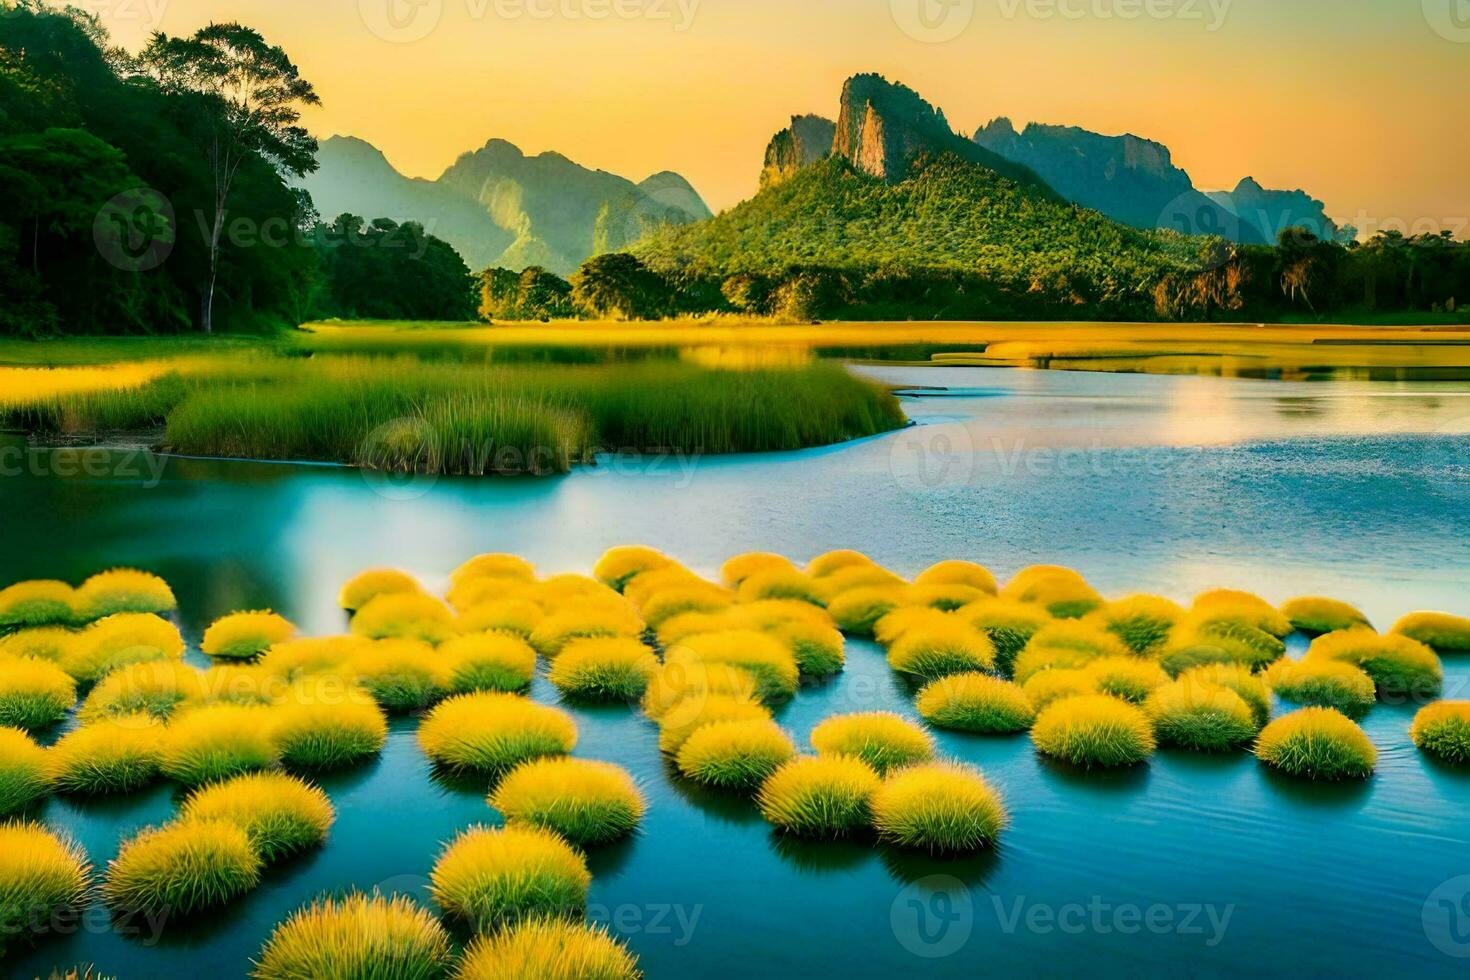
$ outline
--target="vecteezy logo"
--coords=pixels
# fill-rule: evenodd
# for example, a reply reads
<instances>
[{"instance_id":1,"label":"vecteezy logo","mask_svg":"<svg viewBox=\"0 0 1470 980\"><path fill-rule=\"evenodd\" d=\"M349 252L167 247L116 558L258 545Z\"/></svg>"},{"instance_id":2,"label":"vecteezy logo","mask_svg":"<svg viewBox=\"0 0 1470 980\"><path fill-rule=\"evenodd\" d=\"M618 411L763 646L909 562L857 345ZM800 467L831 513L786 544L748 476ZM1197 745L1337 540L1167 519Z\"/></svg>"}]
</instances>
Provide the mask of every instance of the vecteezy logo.
<instances>
[{"instance_id":1,"label":"vecteezy logo","mask_svg":"<svg viewBox=\"0 0 1470 980\"><path fill-rule=\"evenodd\" d=\"M94 219L93 237L100 254L115 267L126 272L144 272L159 268L172 252L175 241L175 213L168 199L151 188L141 187L122 192L105 203Z\"/></svg>"},{"instance_id":2,"label":"vecteezy logo","mask_svg":"<svg viewBox=\"0 0 1470 980\"><path fill-rule=\"evenodd\" d=\"M975 14L975 0L890 0L893 19L902 31L916 40L927 43L943 43L956 39L970 26Z\"/></svg>"},{"instance_id":3,"label":"vecteezy logo","mask_svg":"<svg viewBox=\"0 0 1470 980\"><path fill-rule=\"evenodd\" d=\"M890 472L896 484L907 493L922 495L969 486L975 471L976 461L974 442L968 429L962 422L910 426L890 438Z\"/></svg>"},{"instance_id":4,"label":"vecteezy logo","mask_svg":"<svg viewBox=\"0 0 1470 980\"><path fill-rule=\"evenodd\" d=\"M1237 215L1199 192L1186 192L1170 202L1159 216L1157 226L1191 237L1206 237L1224 240L1202 243L1190 266L1198 271L1209 271L1225 265L1235 254L1229 243L1241 241L1241 221Z\"/></svg>"},{"instance_id":5,"label":"vecteezy logo","mask_svg":"<svg viewBox=\"0 0 1470 980\"><path fill-rule=\"evenodd\" d=\"M1470 0L1422 0L1424 16L1432 29L1438 34L1448 40L1458 43L1470 43Z\"/></svg>"},{"instance_id":6,"label":"vecteezy logo","mask_svg":"<svg viewBox=\"0 0 1470 980\"><path fill-rule=\"evenodd\" d=\"M436 29L443 15L443 0L358 0L360 17L367 28L380 39L393 43L411 43L424 39Z\"/></svg>"},{"instance_id":7,"label":"vecteezy logo","mask_svg":"<svg viewBox=\"0 0 1470 980\"><path fill-rule=\"evenodd\" d=\"M891 905L890 927L900 945L915 956L926 959L937 959L954 955L966 945L973 931L974 919L973 899L968 889L960 880L948 875L933 875L921 879L902 890Z\"/></svg>"},{"instance_id":8,"label":"vecteezy logo","mask_svg":"<svg viewBox=\"0 0 1470 980\"><path fill-rule=\"evenodd\" d=\"M359 448L356 460L364 479L374 492L388 500L410 501L426 496L437 482L442 469L442 459L435 430L425 420L417 418L401 418L382 424L368 434Z\"/></svg>"},{"instance_id":9,"label":"vecteezy logo","mask_svg":"<svg viewBox=\"0 0 1470 980\"><path fill-rule=\"evenodd\" d=\"M1430 894L1422 909L1422 923L1426 935L1435 948L1447 956L1460 959L1470 958L1470 875L1462 875L1443 883Z\"/></svg>"}]
</instances>

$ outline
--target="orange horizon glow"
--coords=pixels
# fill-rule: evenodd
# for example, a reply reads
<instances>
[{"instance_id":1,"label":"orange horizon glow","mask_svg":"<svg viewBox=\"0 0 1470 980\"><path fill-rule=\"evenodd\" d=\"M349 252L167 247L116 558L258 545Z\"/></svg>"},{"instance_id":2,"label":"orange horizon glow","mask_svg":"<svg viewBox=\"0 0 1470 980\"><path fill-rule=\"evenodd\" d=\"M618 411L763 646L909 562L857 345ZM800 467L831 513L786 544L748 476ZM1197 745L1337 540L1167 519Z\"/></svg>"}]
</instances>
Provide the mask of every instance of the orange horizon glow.
<instances>
[{"instance_id":1,"label":"orange horizon glow","mask_svg":"<svg viewBox=\"0 0 1470 980\"><path fill-rule=\"evenodd\" d=\"M306 119L315 135L350 134L375 145L405 175L431 178L491 138L507 139L529 154L554 150L584 165L638 179L670 169L686 176L717 212L754 194L766 142L795 113L835 114L842 81L857 72L878 71L917 90L966 135L996 116L1142 136L1165 144L1201 190L1228 189L1248 175L1270 188L1305 190L1326 203L1329 216L1369 232L1385 226L1423 232L1446 227L1470 239L1470 127L1464 126L1463 93L1470 90L1470 27L1425 13L1441 0L996 0L315 0L134 0L113 4L76 0L100 15L118 43L135 50L153 29L184 35L211 21L239 20L284 47L324 100ZM916 20L918 4L933 16Z\"/></svg>"}]
</instances>

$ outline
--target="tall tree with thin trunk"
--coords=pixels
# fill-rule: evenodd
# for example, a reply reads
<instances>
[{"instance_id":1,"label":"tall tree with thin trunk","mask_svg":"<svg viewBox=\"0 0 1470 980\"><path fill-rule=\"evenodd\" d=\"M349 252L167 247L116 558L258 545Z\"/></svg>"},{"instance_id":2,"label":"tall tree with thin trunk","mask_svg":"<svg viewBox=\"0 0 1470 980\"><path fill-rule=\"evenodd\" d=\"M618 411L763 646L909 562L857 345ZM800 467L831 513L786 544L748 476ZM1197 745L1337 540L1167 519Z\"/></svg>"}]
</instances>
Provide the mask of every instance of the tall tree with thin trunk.
<instances>
[{"instance_id":1,"label":"tall tree with thin trunk","mask_svg":"<svg viewBox=\"0 0 1470 980\"><path fill-rule=\"evenodd\" d=\"M257 31L235 23L211 24L189 37L173 38L156 31L139 59L143 68L167 89L198 94L201 108L201 140L213 180L213 214L209 229L209 277L202 296L202 329L212 333L221 244L233 186L241 166L253 156L263 159L284 175L302 176L315 170L317 143L299 123L302 108L321 104L317 94L280 47L268 44Z\"/></svg>"}]
</instances>

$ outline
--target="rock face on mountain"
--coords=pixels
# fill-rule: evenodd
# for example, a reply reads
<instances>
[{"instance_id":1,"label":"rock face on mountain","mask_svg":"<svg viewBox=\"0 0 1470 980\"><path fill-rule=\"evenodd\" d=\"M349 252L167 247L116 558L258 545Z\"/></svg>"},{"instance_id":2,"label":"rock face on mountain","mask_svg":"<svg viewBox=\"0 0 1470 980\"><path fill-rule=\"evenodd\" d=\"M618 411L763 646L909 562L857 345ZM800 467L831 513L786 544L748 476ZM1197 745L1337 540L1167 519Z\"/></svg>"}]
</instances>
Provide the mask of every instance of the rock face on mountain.
<instances>
[{"instance_id":1,"label":"rock face on mountain","mask_svg":"<svg viewBox=\"0 0 1470 980\"><path fill-rule=\"evenodd\" d=\"M519 270L537 264L565 276L575 271L589 256L623 249L656 227L702 220L711 216L708 208L686 180L674 173L660 173L639 184L607 172L587 169L555 152L529 157L507 141L491 140L480 150L464 154L436 181L407 178L394 169L377 149L361 140L334 136L322 143L318 156L319 170L303 181L319 212L328 219L342 212L422 222L427 230L454 246L473 270L494 266Z\"/></svg>"},{"instance_id":2,"label":"rock face on mountain","mask_svg":"<svg viewBox=\"0 0 1470 980\"><path fill-rule=\"evenodd\" d=\"M816 115L792 116L791 126L777 133L769 143L761 176L761 188L773 186L789 178L802 169L831 156L837 125L830 120Z\"/></svg>"},{"instance_id":3,"label":"rock face on mountain","mask_svg":"<svg viewBox=\"0 0 1470 980\"><path fill-rule=\"evenodd\" d=\"M1326 215L1324 204L1303 190L1268 190L1252 177L1246 177L1230 192L1210 192L1208 197L1234 214L1242 227L1250 229L1264 240L1274 243L1282 231L1294 227L1304 227L1323 240L1339 240L1343 231Z\"/></svg>"}]
</instances>

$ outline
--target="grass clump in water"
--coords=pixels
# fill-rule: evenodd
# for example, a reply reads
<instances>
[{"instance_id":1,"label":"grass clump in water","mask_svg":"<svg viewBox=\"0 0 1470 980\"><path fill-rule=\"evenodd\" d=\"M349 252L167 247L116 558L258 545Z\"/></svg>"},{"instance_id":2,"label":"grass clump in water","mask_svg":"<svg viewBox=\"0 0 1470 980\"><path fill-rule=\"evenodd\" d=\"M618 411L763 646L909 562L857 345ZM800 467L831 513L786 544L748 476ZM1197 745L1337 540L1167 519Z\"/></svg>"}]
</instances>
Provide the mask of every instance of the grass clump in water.
<instances>
[{"instance_id":1,"label":"grass clump in water","mask_svg":"<svg viewBox=\"0 0 1470 980\"><path fill-rule=\"evenodd\" d=\"M185 663L174 661L158 661L131 665L111 672L91 690L78 716L85 724L107 718L144 713L165 722L181 704L205 700L206 685L200 672Z\"/></svg>"},{"instance_id":2,"label":"grass clump in water","mask_svg":"<svg viewBox=\"0 0 1470 980\"><path fill-rule=\"evenodd\" d=\"M0 628L36 627L68 624L74 619L75 591L69 583L51 580L32 580L15 583L0 590Z\"/></svg>"},{"instance_id":3,"label":"grass clump in water","mask_svg":"<svg viewBox=\"0 0 1470 980\"><path fill-rule=\"evenodd\" d=\"M1377 750L1360 727L1344 715L1332 709L1312 707L1303 709L1274 721L1262 731L1257 742L1256 755L1263 763L1288 774L1316 780L1362 779L1371 776L1376 766Z\"/></svg>"},{"instance_id":4,"label":"grass clump in water","mask_svg":"<svg viewBox=\"0 0 1470 980\"><path fill-rule=\"evenodd\" d=\"M98 721L67 733L46 753L50 779L58 792L92 795L134 792L159 778L162 756L163 726L148 715L132 715Z\"/></svg>"},{"instance_id":5,"label":"grass clump in water","mask_svg":"<svg viewBox=\"0 0 1470 980\"><path fill-rule=\"evenodd\" d=\"M1131 703L1139 704L1146 700L1152 692L1170 681L1169 675L1153 661L1130 657L1106 658L1092 662L1082 669L1089 675L1097 692L1115 697Z\"/></svg>"},{"instance_id":6,"label":"grass clump in water","mask_svg":"<svg viewBox=\"0 0 1470 980\"><path fill-rule=\"evenodd\" d=\"M796 756L796 749L791 739L774 721L767 719L707 723L692 733L678 750L675 763L682 775L701 784L722 790L747 791L757 788L781 766Z\"/></svg>"},{"instance_id":7,"label":"grass clump in water","mask_svg":"<svg viewBox=\"0 0 1470 980\"><path fill-rule=\"evenodd\" d=\"M438 906L448 915L467 923L480 932L490 932L512 925L525 918L574 918L583 914L591 879L584 857L556 833L534 826L512 826L501 829L469 828L446 847L430 874L430 890Z\"/></svg>"},{"instance_id":8,"label":"grass clump in water","mask_svg":"<svg viewBox=\"0 0 1470 980\"><path fill-rule=\"evenodd\" d=\"M1180 675L1178 680L1189 683L1222 687L1232 691L1242 698L1251 709L1258 728L1264 726L1270 718L1271 710L1270 690L1264 679L1244 665L1237 663L1213 663L1191 668Z\"/></svg>"},{"instance_id":9,"label":"grass clump in water","mask_svg":"<svg viewBox=\"0 0 1470 980\"><path fill-rule=\"evenodd\" d=\"M450 682L446 663L431 646L419 640L378 640L354 654L349 663L351 673L380 706L390 714L406 714L426 709L446 696Z\"/></svg>"},{"instance_id":10,"label":"grass clump in water","mask_svg":"<svg viewBox=\"0 0 1470 980\"><path fill-rule=\"evenodd\" d=\"M625 837L636 829L646 807L642 794L628 771L611 763L583 759L559 758L530 761L509 772L490 795L489 802L511 825L525 824L550 830L581 847L605 844Z\"/></svg>"},{"instance_id":11,"label":"grass clump in water","mask_svg":"<svg viewBox=\"0 0 1470 980\"><path fill-rule=\"evenodd\" d=\"M343 584L339 594L339 606L349 612L357 612L379 595L398 594L415 594L423 591L418 582L405 572L393 569L369 569L358 574Z\"/></svg>"},{"instance_id":12,"label":"grass clump in water","mask_svg":"<svg viewBox=\"0 0 1470 980\"><path fill-rule=\"evenodd\" d=\"M999 796L978 771L966 766L947 762L932 762L908 767L888 775L871 799L872 821L880 839L903 847L943 854L960 854L994 846L1007 822L1007 813Z\"/></svg>"},{"instance_id":13,"label":"grass clump in water","mask_svg":"<svg viewBox=\"0 0 1470 980\"><path fill-rule=\"evenodd\" d=\"M1221 686L1185 681L1174 681L1154 691L1143 706L1153 722L1155 734L1160 743L1194 751L1221 752L1237 749L1249 744L1257 735L1259 726L1249 705L1234 691Z\"/></svg>"},{"instance_id":14,"label":"grass clump in water","mask_svg":"<svg viewBox=\"0 0 1470 980\"><path fill-rule=\"evenodd\" d=\"M177 609L175 594L165 580L155 574L135 569L119 568L101 572L86 579L76 591L74 599L74 616L78 621L87 622L120 613L142 613L165 614Z\"/></svg>"},{"instance_id":15,"label":"grass clump in water","mask_svg":"<svg viewBox=\"0 0 1470 980\"><path fill-rule=\"evenodd\" d=\"M587 925L554 918L536 918L523 921L491 935L479 937L469 945L455 973L455 980L612 980L642 980L636 959L623 944L612 938L604 927Z\"/></svg>"},{"instance_id":16,"label":"grass clump in water","mask_svg":"<svg viewBox=\"0 0 1470 980\"><path fill-rule=\"evenodd\" d=\"M1429 646L1402 634L1381 635L1368 628L1357 628L1323 635L1314 640L1308 649L1306 660L1330 660L1356 665L1372 677L1382 698L1418 697L1427 698L1438 694L1442 687L1444 676L1443 666L1437 654Z\"/></svg>"},{"instance_id":17,"label":"grass clump in water","mask_svg":"<svg viewBox=\"0 0 1470 980\"><path fill-rule=\"evenodd\" d=\"M284 773L253 773L210 785L193 792L184 803L180 813L183 820L224 821L244 830L264 863L269 864L323 843L335 819L335 812L327 795L319 788Z\"/></svg>"},{"instance_id":18,"label":"grass clump in water","mask_svg":"<svg viewBox=\"0 0 1470 980\"><path fill-rule=\"evenodd\" d=\"M1047 625L1037 632L1014 662L1012 672L1017 683L1025 684L1032 676L1043 670L1083 668L1096 661L1131 657L1130 649L1111 632L1084 623L1064 620Z\"/></svg>"},{"instance_id":19,"label":"grass clump in water","mask_svg":"<svg viewBox=\"0 0 1470 980\"><path fill-rule=\"evenodd\" d=\"M585 603L552 612L539 623L530 638L531 645L543 656L554 660L568 643L580 639L626 637L638 638L643 633L645 625L641 617L625 604L603 603Z\"/></svg>"},{"instance_id":20,"label":"grass clump in water","mask_svg":"<svg viewBox=\"0 0 1470 980\"><path fill-rule=\"evenodd\" d=\"M1325 597L1300 597L1287 602L1280 608L1294 629L1308 634L1319 635L1359 627L1372 626L1366 616L1357 608L1345 602Z\"/></svg>"},{"instance_id":21,"label":"grass clump in water","mask_svg":"<svg viewBox=\"0 0 1470 980\"><path fill-rule=\"evenodd\" d=\"M839 629L846 634L861 637L871 637L877 622L904 604L908 589L906 585L891 585L863 586L837 593L827 602L826 607Z\"/></svg>"},{"instance_id":22,"label":"grass clump in water","mask_svg":"<svg viewBox=\"0 0 1470 980\"><path fill-rule=\"evenodd\" d=\"M754 702L758 700L758 684L750 673L742 669L723 664L709 664L694 660L685 660L664 664L654 673L640 704L647 716L657 722L676 709L691 704L709 695L721 695L744 701Z\"/></svg>"},{"instance_id":23,"label":"grass clump in water","mask_svg":"<svg viewBox=\"0 0 1470 980\"><path fill-rule=\"evenodd\" d=\"M336 690L334 684L324 693L317 685L299 684L291 688L273 711L273 734L284 764L293 768L314 771L336 770L378 755L386 742L389 722L383 711L369 695L357 689Z\"/></svg>"},{"instance_id":24,"label":"grass clump in water","mask_svg":"<svg viewBox=\"0 0 1470 980\"><path fill-rule=\"evenodd\" d=\"M533 600L521 597L508 597L477 602L461 612L456 622L456 628L461 634L494 633L505 634L529 641L536 628L546 615L545 609Z\"/></svg>"},{"instance_id":25,"label":"grass clump in water","mask_svg":"<svg viewBox=\"0 0 1470 980\"><path fill-rule=\"evenodd\" d=\"M0 956L9 951L17 939L25 939L33 928L46 927L64 917L78 915L86 908L91 880L91 867L83 850L70 839L52 832L39 823L17 820L0 824Z\"/></svg>"},{"instance_id":26,"label":"grass clump in water","mask_svg":"<svg viewBox=\"0 0 1470 980\"><path fill-rule=\"evenodd\" d=\"M882 776L891 769L931 759L933 755L933 743L927 732L921 727L895 714L882 712L830 716L814 728L809 737L819 756L843 755L861 759Z\"/></svg>"},{"instance_id":27,"label":"grass clump in water","mask_svg":"<svg viewBox=\"0 0 1470 980\"><path fill-rule=\"evenodd\" d=\"M1283 658L1266 671L1263 676L1267 684L1282 700L1305 706L1334 708L1351 718L1358 718L1369 712L1376 702L1376 683L1364 670L1350 663L1325 659L1294 661Z\"/></svg>"},{"instance_id":28,"label":"grass clump in water","mask_svg":"<svg viewBox=\"0 0 1470 980\"><path fill-rule=\"evenodd\" d=\"M693 689L656 718L660 728L659 743L661 751L674 756L695 732L707 725L729 721L770 720L770 712L755 699L736 695L717 694L707 690Z\"/></svg>"},{"instance_id":29,"label":"grass clump in water","mask_svg":"<svg viewBox=\"0 0 1470 980\"><path fill-rule=\"evenodd\" d=\"M162 739L161 768L165 776L185 785L195 786L255 770L271 768L279 762L280 754L273 736L273 711L265 707L221 703L192 708L171 719Z\"/></svg>"},{"instance_id":30,"label":"grass clump in water","mask_svg":"<svg viewBox=\"0 0 1470 980\"><path fill-rule=\"evenodd\" d=\"M752 552L735 556L724 562L720 569L721 582L729 589L738 589L746 579L757 573L774 570L785 571L797 571L796 566L787 558L781 555L767 552Z\"/></svg>"},{"instance_id":31,"label":"grass clump in water","mask_svg":"<svg viewBox=\"0 0 1470 980\"><path fill-rule=\"evenodd\" d=\"M815 579L793 568L774 567L755 572L742 581L738 594L742 602L753 602L767 600L797 600L821 607L826 605L824 593Z\"/></svg>"},{"instance_id":32,"label":"grass clump in water","mask_svg":"<svg viewBox=\"0 0 1470 980\"><path fill-rule=\"evenodd\" d=\"M1463 701L1447 702L1426 705L1416 716L1411 729L1411 737L1415 745L1423 751L1455 765L1470 765L1470 702Z\"/></svg>"},{"instance_id":33,"label":"grass clump in water","mask_svg":"<svg viewBox=\"0 0 1470 980\"><path fill-rule=\"evenodd\" d=\"M789 620L765 627L765 631L787 647L793 656L802 675L812 677L829 677L845 669L845 643L842 633L833 626L802 620Z\"/></svg>"},{"instance_id":34,"label":"grass clump in water","mask_svg":"<svg viewBox=\"0 0 1470 980\"><path fill-rule=\"evenodd\" d=\"M979 600L956 611L956 616L983 632L991 641L996 653L995 669L1004 676L1012 676L1016 658L1036 634L1054 620L1049 614L1033 605L1009 599L992 598Z\"/></svg>"},{"instance_id":35,"label":"grass clump in water","mask_svg":"<svg viewBox=\"0 0 1470 980\"><path fill-rule=\"evenodd\" d=\"M888 648L887 659L890 667L896 671L926 680L930 680L952 674L989 670L994 667L995 653L989 639L981 632L957 618L944 623L926 623L907 630Z\"/></svg>"},{"instance_id":36,"label":"grass clump in water","mask_svg":"<svg viewBox=\"0 0 1470 980\"><path fill-rule=\"evenodd\" d=\"M201 646L202 651L210 657L227 660L251 660L261 655L273 645L290 640L296 631L296 627L283 617L271 611L247 611L233 613L217 619L205 632Z\"/></svg>"},{"instance_id":37,"label":"grass clump in water","mask_svg":"<svg viewBox=\"0 0 1470 980\"><path fill-rule=\"evenodd\" d=\"M1140 656L1148 656L1163 645L1185 612L1179 605L1163 597L1147 595L1139 595L1108 603L1085 618L1089 624L1100 627L1114 634L1127 645L1132 652Z\"/></svg>"},{"instance_id":38,"label":"grass clump in water","mask_svg":"<svg viewBox=\"0 0 1470 980\"><path fill-rule=\"evenodd\" d=\"M443 661L450 692L456 694L486 691L516 693L529 689L535 673L536 654L527 642L518 636L501 633L481 633L453 637L438 648L437 655Z\"/></svg>"},{"instance_id":39,"label":"grass clump in water","mask_svg":"<svg viewBox=\"0 0 1470 980\"><path fill-rule=\"evenodd\" d=\"M870 802L883 782L872 767L858 759L846 756L798 757L780 767L762 785L758 798L759 809L767 821L784 832L807 837L842 837L869 825L871 820Z\"/></svg>"},{"instance_id":40,"label":"grass clump in water","mask_svg":"<svg viewBox=\"0 0 1470 980\"><path fill-rule=\"evenodd\" d=\"M813 558L804 569L811 577L819 579L826 578L843 569L856 567L865 568L877 567L872 559L860 552L849 549L839 549L824 553Z\"/></svg>"},{"instance_id":41,"label":"grass clump in water","mask_svg":"<svg viewBox=\"0 0 1470 980\"><path fill-rule=\"evenodd\" d=\"M70 675L50 661L29 657L13 658L0 655L0 727L11 727L34 731L51 727L63 719L76 702L76 683Z\"/></svg>"},{"instance_id":42,"label":"grass clump in water","mask_svg":"<svg viewBox=\"0 0 1470 980\"><path fill-rule=\"evenodd\" d=\"M578 639L567 645L553 663L548 674L549 681L566 696L591 702L637 702L647 689L650 679L661 665L652 650L640 641L630 637Z\"/></svg>"},{"instance_id":43,"label":"grass clump in water","mask_svg":"<svg viewBox=\"0 0 1470 980\"><path fill-rule=\"evenodd\" d=\"M353 615L350 627L353 634L376 640L397 639L415 640L434 645L442 643L454 634L454 614L444 602L421 592L398 592L379 595L370 600Z\"/></svg>"},{"instance_id":44,"label":"grass clump in water","mask_svg":"<svg viewBox=\"0 0 1470 980\"><path fill-rule=\"evenodd\" d=\"M1020 687L1012 682L979 672L970 672L950 675L930 682L917 694L916 709L926 721L939 728L978 734L1013 734L1029 729L1035 717L1036 710L1030 699Z\"/></svg>"},{"instance_id":45,"label":"grass clump in water","mask_svg":"<svg viewBox=\"0 0 1470 980\"><path fill-rule=\"evenodd\" d=\"M571 717L558 709L539 704L516 695L500 693L477 693L457 696L444 701L425 717L418 730L418 740L426 755L437 764L453 771L500 775L531 759L568 754L577 744L577 728Z\"/></svg>"},{"instance_id":46,"label":"grass clump in water","mask_svg":"<svg viewBox=\"0 0 1470 980\"><path fill-rule=\"evenodd\" d=\"M1084 669L1056 669L1044 669L1029 677L1021 687L1023 692L1038 713L1056 701L1079 695L1097 693L1095 679Z\"/></svg>"},{"instance_id":47,"label":"grass clump in water","mask_svg":"<svg viewBox=\"0 0 1470 980\"><path fill-rule=\"evenodd\" d=\"M1200 618L1208 620L1226 620L1255 628L1278 638L1287 636L1293 629L1290 619L1267 601L1251 593L1236 590L1221 589L1204 592L1196 597L1190 610Z\"/></svg>"},{"instance_id":48,"label":"grass clump in water","mask_svg":"<svg viewBox=\"0 0 1470 980\"><path fill-rule=\"evenodd\" d=\"M1050 616L1060 619L1078 619L1103 606L1106 600L1082 578L1076 571L1055 566L1033 566L1018 573L1000 593L1002 597L1037 606L1045 610Z\"/></svg>"},{"instance_id":49,"label":"grass clump in water","mask_svg":"<svg viewBox=\"0 0 1470 980\"><path fill-rule=\"evenodd\" d=\"M435 916L406 897L396 895L391 898L354 892L345 896L320 898L276 927L255 963L252 975L257 980L303 980L307 978L393 978L397 980L436 980L445 976L453 960L451 938Z\"/></svg>"},{"instance_id":50,"label":"grass clump in water","mask_svg":"<svg viewBox=\"0 0 1470 980\"><path fill-rule=\"evenodd\" d=\"M262 862L245 830L224 820L182 820L154 829L147 829L123 844L117 857L108 865L102 892L108 904L117 910L153 914L187 915L229 902L252 890L259 884Z\"/></svg>"},{"instance_id":51,"label":"grass clump in water","mask_svg":"<svg viewBox=\"0 0 1470 980\"><path fill-rule=\"evenodd\" d=\"M993 596L998 593L998 585L994 575L986 568L976 563L967 561L950 560L940 562L931 566L915 578L914 583L919 586L963 585Z\"/></svg>"},{"instance_id":52,"label":"grass clump in water","mask_svg":"<svg viewBox=\"0 0 1470 980\"><path fill-rule=\"evenodd\" d=\"M1134 765L1143 761L1153 754L1156 744L1151 720L1140 708L1117 699L1103 695L1082 695L1059 700L1041 711L1030 733L1038 752L1084 768L1109 768Z\"/></svg>"},{"instance_id":53,"label":"grass clump in water","mask_svg":"<svg viewBox=\"0 0 1470 980\"><path fill-rule=\"evenodd\" d=\"M64 650L60 666L82 685L94 683L113 670L138 663L182 659L186 646L176 626L154 614L136 613L121 613L98 620L80 632Z\"/></svg>"},{"instance_id":54,"label":"grass clump in water","mask_svg":"<svg viewBox=\"0 0 1470 980\"><path fill-rule=\"evenodd\" d=\"M669 620L687 613L715 613L729 608L734 602L733 596L718 587L704 583L664 590L655 594L641 607L640 611L647 625L656 630Z\"/></svg>"},{"instance_id":55,"label":"grass clump in water","mask_svg":"<svg viewBox=\"0 0 1470 980\"><path fill-rule=\"evenodd\" d=\"M8 816L29 806L49 794L51 787L46 750L37 745L26 732L15 728L0 728L0 817Z\"/></svg>"},{"instance_id":56,"label":"grass clump in water","mask_svg":"<svg viewBox=\"0 0 1470 980\"><path fill-rule=\"evenodd\" d=\"M1393 627L1390 633L1408 637L1440 653L1470 653L1470 619L1437 612L1416 612L1403 617Z\"/></svg>"},{"instance_id":57,"label":"grass clump in water","mask_svg":"<svg viewBox=\"0 0 1470 980\"><path fill-rule=\"evenodd\" d=\"M665 659L667 664L700 663L710 665L724 665L741 669L756 679L760 696L768 702L788 699L796 693L800 679L800 672L793 652L777 639L756 630L733 630L688 637L668 652Z\"/></svg>"},{"instance_id":58,"label":"grass clump in water","mask_svg":"<svg viewBox=\"0 0 1470 980\"><path fill-rule=\"evenodd\" d=\"M621 593L630 581L641 574L673 565L672 559L656 549L643 546L618 546L610 549L602 555L592 571L595 579Z\"/></svg>"}]
</instances>

